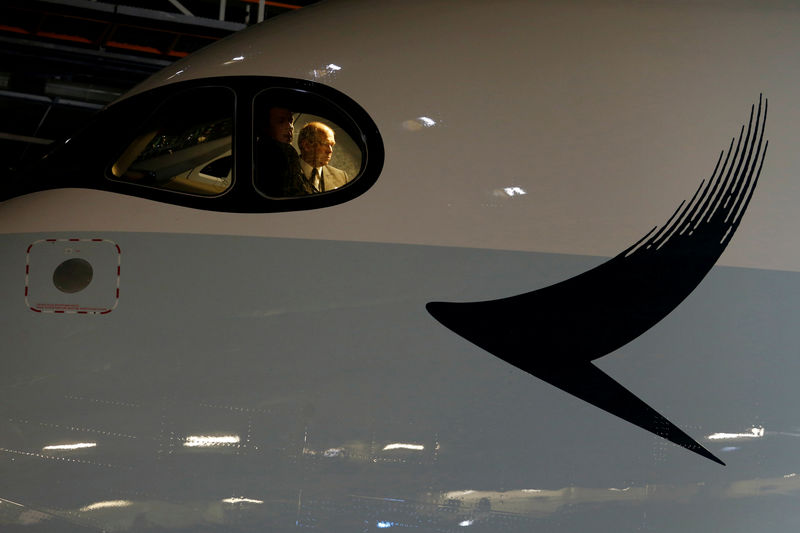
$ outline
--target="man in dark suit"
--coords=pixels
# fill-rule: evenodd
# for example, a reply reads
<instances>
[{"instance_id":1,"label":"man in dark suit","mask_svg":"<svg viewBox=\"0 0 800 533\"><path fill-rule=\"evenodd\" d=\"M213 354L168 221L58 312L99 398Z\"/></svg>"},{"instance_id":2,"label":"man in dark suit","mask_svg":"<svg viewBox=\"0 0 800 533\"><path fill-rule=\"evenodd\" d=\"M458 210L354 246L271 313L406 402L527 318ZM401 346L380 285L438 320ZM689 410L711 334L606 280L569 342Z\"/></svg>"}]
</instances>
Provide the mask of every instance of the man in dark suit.
<instances>
[{"instance_id":1,"label":"man in dark suit","mask_svg":"<svg viewBox=\"0 0 800 533\"><path fill-rule=\"evenodd\" d=\"M290 110L278 107L273 107L268 110L266 126L262 128L257 137L255 159L256 163L255 174L255 184L257 189L268 196L277 198L299 196L315 192L303 176L298 155L290 143L293 137L293 115Z\"/></svg>"},{"instance_id":2,"label":"man in dark suit","mask_svg":"<svg viewBox=\"0 0 800 533\"><path fill-rule=\"evenodd\" d=\"M301 129L298 136L298 145L300 149L300 165L304 177L313 188L315 192L322 192L336 189L346 184L349 178L346 172L329 165L335 144L334 131L326 125L320 122L311 122Z\"/></svg>"}]
</instances>

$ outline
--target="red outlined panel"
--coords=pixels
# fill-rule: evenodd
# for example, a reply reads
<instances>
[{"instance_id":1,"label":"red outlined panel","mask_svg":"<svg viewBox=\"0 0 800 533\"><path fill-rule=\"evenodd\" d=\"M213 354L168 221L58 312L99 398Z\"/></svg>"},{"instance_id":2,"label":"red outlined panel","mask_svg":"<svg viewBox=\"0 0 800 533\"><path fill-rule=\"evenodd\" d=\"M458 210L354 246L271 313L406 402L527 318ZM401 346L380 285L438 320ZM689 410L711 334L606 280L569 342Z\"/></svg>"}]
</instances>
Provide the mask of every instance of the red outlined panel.
<instances>
[{"instance_id":1,"label":"red outlined panel","mask_svg":"<svg viewBox=\"0 0 800 533\"><path fill-rule=\"evenodd\" d=\"M40 239L29 245L26 252L26 269L24 293L26 305L34 312L52 314L108 314L118 306L120 291L121 257L122 251L115 241L99 238L63 238L59 239ZM66 278L67 282L76 281L75 286L65 290L62 277L57 273L65 263L78 260L85 267L82 273L67 274Z\"/></svg>"}]
</instances>

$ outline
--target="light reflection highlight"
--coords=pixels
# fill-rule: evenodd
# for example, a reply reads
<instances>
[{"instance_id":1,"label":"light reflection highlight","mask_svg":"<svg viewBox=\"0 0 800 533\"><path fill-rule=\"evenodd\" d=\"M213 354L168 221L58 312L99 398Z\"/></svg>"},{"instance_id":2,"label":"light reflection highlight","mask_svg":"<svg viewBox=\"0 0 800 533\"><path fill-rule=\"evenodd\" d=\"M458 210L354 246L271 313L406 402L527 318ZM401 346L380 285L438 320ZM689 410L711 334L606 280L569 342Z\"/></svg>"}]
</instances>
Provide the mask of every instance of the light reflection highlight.
<instances>
[{"instance_id":1,"label":"light reflection highlight","mask_svg":"<svg viewBox=\"0 0 800 533\"><path fill-rule=\"evenodd\" d=\"M511 186L498 189L494 189L492 192L492 196L500 198L520 196L527 195L527 191L521 187L517 186Z\"/></svg>"},{"instance_id":2,"label":"light reflection highlight","mask_svg":"<svg viewBox=\"0 0 800 533\"><path fill-rule=\"evenodd\" d=\"M180 69L166 79L170 80L176 77L185 72L185 70L184 69Z\"/></svg>"},{"instance_id":3,"label":"light reflection highlight","mask_svg":"<svg viewBox=\"0 0 800 533\"><path fill-rule=\"evenodd\" d=\"M230 60L223 63L225 65L229 65L243 60L246 58L243 56L236 56L238 57L234 57Z\"/></svg>"},{"instance_id":4,"label":"light reflection highlight","mask_svg":"<svg viewBox=\"0 0 800 533\"><path fill-rule=\"evenodd\" d=\"M238 444L241 438L237 435L227 435L225 436L188 436L184 442L183 445L187 447L208 447L230 445Z\"/></svg>"},{"instance_id":5,"label":"light reflection highlight","mask_svg":"<svg viewBox=\"0 0 800 533\"><path fill-rule=\"evenodd\" d=\"M316 68L309 72L309 75L314 79L320 79L328 77L332 77L342 70L342 67L336 64L331 63L322 67Z\"/></svg>"},{"instance_id":6,"label":"light reflection highlight","mask_svg":"<svg viewBox=\"0 0 800 533\"><path fill-rule=\"evenodd\" d=\"M464 527L471 526L474 522L474 520L465 520L459 523L459 526Z\"/></svg>"},{"instance_id":7,"label":"light reflection highlight","mask_svg":"<svg viewBox=\"0 0 800 533\"><path fill-rule=\"evenodd\" d=\"M520 187L516 186L512 186L514 187L506 187L503 189L506 194L511 197L511 196L526 195L527 193L525 190Z\"/></svg>"},{"instance_id":8,"label":"light reflection highlight","mask_svg":"<svg viewBox=\"0 0 800 533\"><path fill-rule=\"evenodd\" d=\"M97 447L97 443L90 443L87 442L83 443L77 443L57 445L52 445L46 446L42 449L47 451L54 450L72 450Z\"/></svg>"},{"instance_id":9,"label":"light reflection highlight","mask_svg":"<svg viewBox=\"0 0 800 533\"><path fill-rule=\"evenodd\" d=\"M715 433L706 437L709 440L728 440L748 438L761 438L765 435L765 431L763 427L752 427L749 433Z\"/></svg>"},{"instance_id":10,"label":"light reflection highlight","mask_svg":"<svg viewBox=\"0 0 800 533\"><path fill-rule=\"evenodd\" d=\"M424 446L417 444L393 443L394 444L389 444L384 447L383 451L403 449L418 451L424 450Z\"/></svg>"},{"instance_id":11,"label":"light reflection highlight","mask_svg":"<svg viewBox=\"0 0 800 533\"><path fill-rule=\"evenodd\" d=\"M265 503L261 500L239 497L231 498L223 499L222 502L232 504L245 503L261 504Z\"/></svg>"},{"instance_id":12,"label":"light reflection highlight","mask_svg":"<svg viewBox=\"0 0 800 533\"><path fill-rule=\"evenodd\" d=\"M430 117L426 116L421 116L416 118L404 121L402 124L403 128L409 131L419 131L423 129L430 128L436 126L439 122Z\"/></svg>"},{"instance_id":13,"label":"light reflection highlight","mask_svg":"<svg viewBox=\"0 0 800 533\"><path fill-rule=\"evenodd\" d=\"M0 503L6 503L20 507L25 507L24 505L13 501L2 498L0 498Z\"/></svg>"},{"instance_id":14,"label":"light reflection highlight","mask_svg":"<svg viewBox=\"0 0 800 533\"><path fill-rule=\"evenodd\" d=\"M323 452L323 456L328 458L339 457L343 456L345 451L343 448L332 448Z\"/></svg>"},{"instance_id":15,"label":"light reflection highlight","mask_svg":"<svg viewBox=\"0 0 800 533\"><path fill-rule=\"evenodd\" d=\"M457 517L463 521L476 517L475 525L481 524L477 514L488 510L499 515L538 517L560 512L577 504L599 506L621 505L638 506L645 502L649 505L673 506L679 502L696 499L711 502L720 502L743 498L759 501L767 495L783 495L795 498L800 494L800 472L790 472L771 478L744 479L733 481L719 480L713 483L694 481L680 485L668 484L657 484L633 485L623 488L565 486L558 488L540 490L536 489L453 491L438 493L435 500L441 508L450 511L454 507L464 514ZM490 509L485 503L490 502Z\"/></svg>"},{"instance_id":16,"label":"light reflection highlight","mask_svg":"<svg viewBox=\"0 0 800 533\"><path fill-rule=\"evenodd\" d=\"M445 498L450 499L458 498L461 497L475 493L475 490L465 490L461 491L453 491L447 492L444 494Z\"/></svg>"},{"instance_id":17,"label":"light reflection highlight","mask_svg":"<svg viewBox=\"0 0 800 533\"><path fill-rule=\"evenodd\" d=\"M126 500L116 500L112 501L103 501L94 503L86 506L80 509L81 512L85 512L109 508L120 508L132 506L133 502Z\"/></svg>"}]
</instances>

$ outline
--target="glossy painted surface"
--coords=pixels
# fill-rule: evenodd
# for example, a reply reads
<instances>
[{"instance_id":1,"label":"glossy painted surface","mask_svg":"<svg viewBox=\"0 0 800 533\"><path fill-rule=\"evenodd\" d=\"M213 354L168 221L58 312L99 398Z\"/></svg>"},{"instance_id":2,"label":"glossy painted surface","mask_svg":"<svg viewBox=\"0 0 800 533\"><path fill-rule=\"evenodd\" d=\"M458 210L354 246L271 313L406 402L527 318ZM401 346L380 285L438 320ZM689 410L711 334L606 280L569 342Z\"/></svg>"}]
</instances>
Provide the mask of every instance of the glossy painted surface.
<instances>
[{"instance_id":1,"label":"glossy painted surface","mask_svg":"<svg viewBox=\"0 0 800 533\"><path fill-rule=\"evenodd\" d=\"M0 203L0 328L4 341L0 379L0 530L18 531L369 531L404 527L424 531L793 531L800 524L796 401L800 251L797 245L800 114L796 100L799 13L794 6L775 3L501 2L366 2L326 3L242 33L183 61L137 89L141 91L189 77L258 74L317 80L344 92L366 110L380 129L386 154L383 172L371 190L350 202L316 211L242 215L199 211L96 191L65 189L38 193ZM492 299L540 288L585 272L638 240L690 196L745 121L760 92L770 99L769 153L751 205L719 264L681 306L650 331L603 359L599 366L680 426L729 465L723 468L636 428L505 364L442 327L425 312L426 302ZM35 313L24 302L26 255L31 243L45 238L106 239L120 245L119 303L106 315Z\"/></svg>"},{"instance_id":2,"label":"glossy painted surface","mask_svg":"<svg viewBox=\"0 0 800 533\"><path fill-rule=\"evenodd\" d=\"M521 284L542 286L592 267L598 259L577 256L307 240L107 233L123 250L120 306L107 316L38 315L18 304L21 283L4 283L2 326L14 351L4 354L2 389L2 497L52 517L111 531L254 531L313 526L324 531L376 530L383 521L427 531L457 531L470 519L478 531L607 530L702 531L723 522L733 531L756 531L748 525L760 512L785 529L796 522L796 411L791 399L800 367L788 347L798 344L794 303L800 284L797 274L721 267L668 319L600 364L633 391L656 404L729 465L722 467L638 429L497 360L442 328L421 310L429 299L477 299L518 290ZM2 279L19 279L30 235L4 239ZM314 275L323 261L328 275Z\"/></svg>"},{"instance_id":3,"label":"glossy painted surface","mask_svg":"<svg viewBox=\"0 0 800 533\"><path fill-rule=\"evenodd\" d=\"M105 217L102 198L96 209L59 218L70 229L94 229L95 225L129 231L163 231L162 218L170 220L170 231L450 245L612 256L655 225L661 224L713 169L718 155L738 132L760 92L769 98L773 112L766 127L772 150L749 219L720 262L727 265L799 270L799 247L788 246L800 221L796 214L798 152L792 149L800 116L795 89L800 81L796 29L800 23L798 9L790 4L767 3L509 2L468 2L428 1L394 3L354 2L323 4L243 32L184 60L142 86L141 90L182 79L241 74L264 74L316 80L336 88L357 101L376 121L388 151L381 180L363 197L348 205L312 213L256 218L246 225L236 216L179 213L138 203L136 209L152 211L154 216L122 220L113 212ZM16 231L12 220L24 221L26 227L48 230L53 224L24 207L28 215L0 213L2 231ZM509 196L504 190L515 186L528 194ZM299 39L311 27L314 38ZM420 117L436 122L428 128Z\"/></svg>"}]
</instances>

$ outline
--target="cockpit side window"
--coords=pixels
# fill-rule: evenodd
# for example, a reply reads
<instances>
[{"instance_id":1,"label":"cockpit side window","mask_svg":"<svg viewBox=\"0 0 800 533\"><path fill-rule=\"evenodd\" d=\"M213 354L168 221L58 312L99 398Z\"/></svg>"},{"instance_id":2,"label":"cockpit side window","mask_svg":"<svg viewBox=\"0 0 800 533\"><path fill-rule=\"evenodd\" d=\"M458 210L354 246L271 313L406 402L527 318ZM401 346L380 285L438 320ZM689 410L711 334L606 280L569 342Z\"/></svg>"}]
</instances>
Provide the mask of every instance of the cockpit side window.
<instances>
[{"instance_id":1,"label":"cockpit side window","mask_svg":"<svg viewBox=\"0 0 800 533\"><path fill-rule=\"evenodd\" d=\"M233 181L233 163L232 142L234 129L235 95L230 89L221 87L200 87L183 91L167 98L144 124L111 167L111 176L114 180L199 196L218 196L230 188Z\"/></svg>"},{"instance_id":2,"label":"cockpit side window","mask_svg":"<svg viewBox=\"0 0 800 533\"><path fill-rule=\"evenodd\" d=\"M345 116L335 106L301 92L276 89L267 89L256 95L253 105L253 182L257 191L267 197L277 199L301 198L313 195L327 194L346 188L360 176L364 160L364 154L356 139L358 133Z\"/></svg>"},{"instance_id":3,"label":"cockpit side window","mask_svg":"<svg viewBox=\"0 0 800 533\"><path fill-rule=\"evenodd\" d=\"M348 202L367 192L380 177L384 160L383 140L374 121L358 103L336 89L313 81L265 76L223 76L178 81L121 99L100 112L88 126L57 146L10 189L7 198L36 191L68 187L91 188L193 208L221 212L258 213L315 210Z\"/></svg>"}]
</instances>

